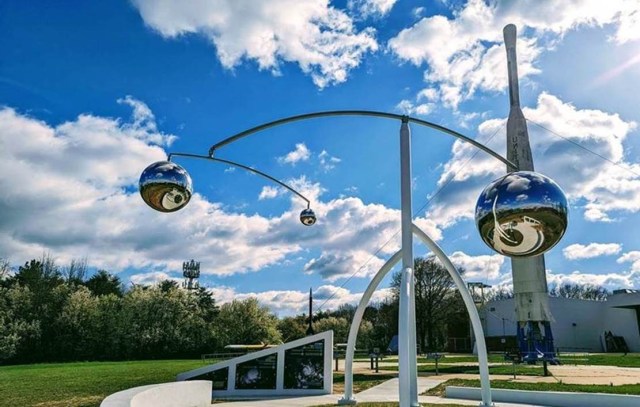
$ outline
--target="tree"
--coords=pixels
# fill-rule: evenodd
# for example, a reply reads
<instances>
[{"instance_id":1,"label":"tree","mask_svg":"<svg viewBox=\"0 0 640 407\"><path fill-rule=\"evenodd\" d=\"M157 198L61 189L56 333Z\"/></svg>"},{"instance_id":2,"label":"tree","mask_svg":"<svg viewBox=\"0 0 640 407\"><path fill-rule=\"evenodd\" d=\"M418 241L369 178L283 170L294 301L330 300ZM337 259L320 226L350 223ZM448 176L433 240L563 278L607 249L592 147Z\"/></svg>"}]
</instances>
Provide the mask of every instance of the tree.
<instances>
[{"instance_id":1,"label":"tree","mask_svg":"<svg viewBox=\"0 0 640 407\"><path fill-rule=\"evenodd\" d=\"M166 279L161 281L157 284L159 288L162 292L169 292L173 290L177 290L179 287L178 283L175 281Z\"/></svg>"},{"instance_id":2,"label":"tree","mask_svg":"<svg viewBox=\"0 0 640 407\"><path fill-rule=\"evenodd\" d=\"M348 338L348 334L350 326L350 321L343 317L339 317L337 318L332 316L320 320L314 323L314 328L317 333L332 330L334 334L334 343L346 343Z\"/></svg>"},{"instance_id":3,"label":"tree","mask_svg":"<svg viewBox=\"0 0 640 407\"><path fill-rule=\"evenodd\" d=\"M100 270L85 282L85 286L90 290L93 295L98 296L113 294L121 298L123 294L123 287L120 278L111 274L104 270Z\"/></svg>"},{"instance_id":4,"label":"tree","mask_svg":"<svg viewBox=\"0 0 640 407\"><path fill-rule=\"evenodd\" d=\"M221 339L224 345L233 344L257 344L264 343L273 344L281 342L282 337L278 329L278 321L276 316L271 313L268 307L260 306L256 298L251 297L244 300L236 300L222 305L217 319L219 328L221 331Z\"/></svg>"},{"instance_id":5,"label":"tree","mask_svg":"<svg viewBox=\"0 0 640 407\"><path fill-rule=\"evenodd\" d=\"M508 287L500 286L486 293L487 297L487 301L497 301L509 299L514 298L513 289Z\"/></svg>"},{"instance_id":6,"label":"tree","mask_svg":"<svg viewBox=\"0 0 640 407\"><path fill-rule=\"evenodd\" d=\"M460 295L455 289L453 281L445 267L436 260L435 256L429 256L425 258L416 258L414 262L416 317L416 330L418 346L422 351L443 349L445 344L447 335L447 323L451 317L459 313L459 302L455 298ZM398 301L401 278L401 271L394 274L391 286L395 301ZM463 274L463 269L458 271Z\"/></svg>"},{"instance_id":7,"label":"tree","mask_svg":"<svg viewBox=\"0 0 640 407\"><path fill-rule=\"evenodd\" d=\"M606 300L607 296L610 294L608 290L603 287L591 284L567 283L566 284L556 285L549 291L549 295L552 297L568 298L577 299L602 301Z\"/></svg>"},{"instance_id":8,"label":"tree","mask_svg":"<svg viewBox=\"0 0 640 407\"><path fill-rule=\"evenodd\" d=\"M293 317L284 317L278 321L278 329L281 335L283 342L288 342L305 337L308 325L308 317L304 314Z\"/></svg>"},{"instance_id":9,"label":"tree","mask_svg":"<svg viewBox=\"0 0 640 407\"><path fill-rule=\"evenodd\" d=\"M81 259L72 259L68 266L62 267L61 274L69 285L74 284L78 285L83 284L87 273L88 268L87 263L87 258Z\"/></svg>"},{"instance_id":10,"label":"tree","mask_svg":"<svg viewBox=\"0 0 640 407\"><path fill-rule=\"evenodd\" d=\"M39 325L38 321L30 321L25 318L31 306L31 294L27 288L19 286L10 288L0 287L0 361L12 358L17 354L22 344L28 337L39 337Z\"/></svg>"}]
</instances>

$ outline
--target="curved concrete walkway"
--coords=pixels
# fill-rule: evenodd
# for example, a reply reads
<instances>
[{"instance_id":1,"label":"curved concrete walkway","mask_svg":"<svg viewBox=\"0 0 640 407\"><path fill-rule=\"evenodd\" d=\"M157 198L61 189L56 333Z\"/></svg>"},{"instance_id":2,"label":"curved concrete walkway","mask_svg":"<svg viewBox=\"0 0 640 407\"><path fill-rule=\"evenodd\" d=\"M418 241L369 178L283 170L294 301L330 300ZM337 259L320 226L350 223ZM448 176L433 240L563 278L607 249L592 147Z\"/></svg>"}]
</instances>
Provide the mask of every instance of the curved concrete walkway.
<instances>
[{"instance_id":1,"label":"curved concrete walkway","mask_svg":"<svg viewBox=\"0 0 640 407\"><path fill-rule=\"evenodd\" d=\"M213 406L218 407L264 406L266 407L295 406L305 406L336 405L342 395L336 394L329 395L306 397L284 398L265 400L227 402L214 404ZM398 402L398 379L396 378L387 381L379 385L356 394L355 397L358 402ZM419 403L446 404L453 404L474 406L478 406L478 401L470 400L454 399L431 396L419 396ZM444 380L438 380L428 377L418 377L418 392L421 393L440 384ZM543 407L534 405L499 403L495 403L495 407L521 407L525 406L534 407Z\"/></svg>"}]
</instances>

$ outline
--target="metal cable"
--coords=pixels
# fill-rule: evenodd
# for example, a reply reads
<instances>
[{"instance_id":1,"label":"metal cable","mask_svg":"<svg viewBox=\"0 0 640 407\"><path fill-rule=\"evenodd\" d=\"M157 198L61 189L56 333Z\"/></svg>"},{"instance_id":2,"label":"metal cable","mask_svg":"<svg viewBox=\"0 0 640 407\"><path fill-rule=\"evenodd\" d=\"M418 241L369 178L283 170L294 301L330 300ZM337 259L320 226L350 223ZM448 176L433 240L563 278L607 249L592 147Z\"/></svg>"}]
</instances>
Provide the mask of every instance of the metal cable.
<instances>
[{"instance_id":1,"label":"metal cable","mask_svg":"<svg viewBox=\"0 0 640 407\"><path fill-rule=\"evenodd\" d=\"M568 142L586 151L591 153L600 158L633 174L638 177L640 177L640 173L638 173L629 168L625 167L618 162L615 162L600 154L584 146L579 143L561 135L558 133L544 126L529 119L525 118L526 121L531 123Z\"/></svg>"}]
</instances>

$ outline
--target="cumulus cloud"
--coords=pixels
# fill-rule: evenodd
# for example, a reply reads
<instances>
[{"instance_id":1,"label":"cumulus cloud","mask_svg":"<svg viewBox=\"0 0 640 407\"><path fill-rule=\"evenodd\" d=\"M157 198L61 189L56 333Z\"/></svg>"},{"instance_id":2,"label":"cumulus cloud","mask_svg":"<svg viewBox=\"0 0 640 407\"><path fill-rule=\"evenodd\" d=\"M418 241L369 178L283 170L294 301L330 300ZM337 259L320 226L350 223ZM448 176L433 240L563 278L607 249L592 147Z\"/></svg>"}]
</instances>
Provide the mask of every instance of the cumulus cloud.
<instances>
[{"instance_id":1,"label":"cumulus cloud","mask_svg":"<svg viewBox=\"0 0 640 407\"><path fill-rule=\"evenodd\" d=\"M423 18L411 27L403 30L388 42L389 49L401 59L417 66L426 65L425 81L438 87L442 103L456 109L460 102L470 98L478 91L501 91L507 87L506 59L502 37L502 28L509 23L517 24L520 34L518 44L518 62L519 76L524 79L541 71L535 67L535 61L542 52L552 48L564 34L579 27L612 25L615 30L612 40L619 44L640 39L640 18L637 11L637 0L615 0L604 3L598 0L578 0L570 2L542 2L531 0L512 2L501 1L469 0L466 4L453 11L453 18L437 15Z\"/></svg>"},{"instance_id":2,"label":"cumulus cloud","mask_svg":"<svg viewBox=\"0 0 640 407\"><path fill-rule=\"evenodd\" d=\"M257 298L259 302L281 316L292 315L307 312L309 291L285 290L270 290L262 292L238 292L235 288L226 286L219 286L209 289L218 304L222 304L230 302L236 299L241 300L249 298ZM313 291L314 306L314 310L318 310L321 305L323 310L330 310L338 308L340 305L347 304L357 305L363 293L353 293L347 289L332 285L323 285ZM390 288L382 288L375 291L370 302L377 302L382 301L391 295Z\"/></svg>"},{"instance_id":3,"label":"cumulus cloud","mask_svg":"<svg viewBox=\"0 0 640 407\"><path fill-rule=\"evenodd\" d=\"M449 256L452 263L457 267L464 269L463 277L466 280L496 281L501 275L501 268L504 263L505 257L501 255L488 255L472 256L460 251L456 251Z\"/></svg>"},{"instance_id":4,"label":"cumulus cloud","mask_svg":"<svg viewBox=\"0 0 640 407\"><path fill-rule=\"evenodd\" d=\"M360 16L364 18L369 17L376 17L380 18L388 14L391 10L397 0L348 0L347 5L349 10L357 12Z\"/></svg>"},{"instance_id":5,"label":"cumulus cloud","mask_svg":"<svg viewBox=\"0 0 640 407\"><path fill-rule=\"evenodd\" d=\"M169 274L164 272L149 272L145 273L133 274L130 278L131 283L138 285L153 285L165 280L168 280L178 282L178 283L182 281L180 278L173 277Z\"/></svg>"},{"instance_id":6,"label":"cumulus cloud","mask_svg":"<svg viewBox=\"0 0 640 407\"><path fill-rule=\"evenodd\" d=\"M640 251L632 251L624 254L619 258L617 260L618 263L625 263L629 262L632 263L631 270L631 272L636 272L640 273Z\"/></svg>"},{"instance_id":7,"label":"cumulus cloud","mask_svg":"<svg viewBox=\"0 0 640 407\"><path fill-rule=\"evenodd\" d=\"M531 145L537 171L551 177L561 186L572 202L580 202L585 219L592 221L610 221L617 216L640 211L640 168L640 164L628 161L624 154L626 138L637 128L636 123L623 120L619 115L592 109L580 109L548 93L539 94L536 107L523 109L525 117L529 120L528 126ZM452 158L445 164L438 182L439 187L447 183L447 187L434 200L429 217L438 220L438 225L449 226L460 220L472 218L476 199L482 189L493 179L505 174L506 170L502 163L483 153L471 158L477 152L476 148L466 143L455 141L452 148ZM479 126L479 140L486 140L497 133L497 138L504 139L506 119L489 119ZM547 130L552 131L593 151L601 157L586 151ZM494 150L505 156L505 143L501 142Z\"/></svg>"},{"instance_id":8,"label":"cumulus cloud","mask_svg":"<svg viewBox=\"0 0 640 407\"><path fill-rule=\"evenodd\" d=\"M315 84L320 88L345 81L350 70L358 66L366 53L376 51L378 47L374 28L356 29L352 18L343 11L330 6L328 0L273 0L257 2L253 0L221 0L189 2L174 0L132 0L146 24L166 38L173 38L188 34L196 34L206 37L216 48L217 55L224 68L232 69L244 60L255 61L260 69L266 69L278 74L281 62L296 62L303 71L311 76ZM368 10L387 11L389 1L356 1Z\"/></svg>"},{"instance_id":9,"label":"cumulus cloud","mask_svg":"<svg viewBox=\"0 0 640 407\"><path fill-rule=\"evenodd\" d=\"M129 97L122 101L134 107L131 122L81 114L77 119L54 126L21 114L10 108L0 109L0 170L9 175L0 180L0 187L5 192L0 200L0 209L4 214L0 223L0 247L2 252L11 253L12 261L19 262L38 257L44 252L54 253L62 263L85 255L92 266L117 271L126 268L153 268L161 272L179 269L184 257L193 257L218 267L204 272L223 274L254 270L281 260L289 253L299 250L297 244L282 244L276 247L252 242L252 237L269 227L269 218L227 212L218 204L205 201L199 194L195 194L190 205L178 214L180 221L172 214L159 214L146 207L140 198L136 186L140 172L151 162L166 159L164 148L176 137L158 131L152 113L144 103Z\"/></svg>"},{"instance_id":10,"label":"cumulus cloud","mask_svg":"<svg viewBox=\"0 0 640 407\"><path fill-rule=\"evenodd\" d=\"M201 274L227 275L255 271L287 261L289 257L310 248L317 250L315 265L308 270L332 281L341 276L350 275L361 266L366 253L372 253L387 243L358 277L365 277L375 272L374 268L400 247L397 236L389 241L399 229L400 211L350 197L322 200L323 188L303 177L286 181L310 199L319 219L313 228L303 226L297 217L306 204L291 194L290 205L281 214L270 217L240 213L220 203L208 201L198 193L194 194L189 205L179 212L166 214L153 211L142 202L136 187L140 173L151 162L166 159L164 148L176 137L158 130L152 113L143 102L130 98L126 101L134 110L129 121L81 114L77 119L54 126L19 113L10 108L0 108L0 171L9 176L0 179L0 187L4 193L0 200L0 253L11 253L11 261L18 264L47 252L54 253L62 264L86 255L89 265L115 272L129 268L136 270L152 270L155 274L134 277L139 281L163 277L180 268L185 258L195 258L202 262ZM417 221L434 239L441 239L441 232L432 221L420 217ZM267 188L263 190L263 200L280 192ZM331 258L345 260L340 264L326 260Z\"/></svg>"},{"instance_id":11,"label":"cumulus cloud","mask_svg":"<svg viewBox=\"0 0 640 407\"><path fill-rule=\"evenodd\" d=\"M611 272L598 274L586 273L579 271L574 271L568 274L557 273L547 270L547 282L550 287L568 284L589 284L597 286L601 286L611 291L622 288L635 288L640 286L640 271L631 271L619 273L615 272Z\"/></svg>"},{"instance_id":12,"label":"cumulus cloud","mask_svg":"<svg viewBox=\"0 0 640 407\"><path fill-rule=\"evenodd\" d=\"M311 152L304 143L298 143L293 151L291 151L284 156L278 157L278 161L282 164L289 164L294 165L301 161L306 161L310 158Z\"/></svg>"},{"instance_id":13,"label":"cumulus cloud","mask_svg":"<svg viewBox=\"0 0 640 407\"><path fill-rule=\"evenodd\" d=\"M284 194L287 191L282 188L269 186L264 186L261 191L258 198L260 200L272 199Z\"/></svg>"},{"instance_id":14,"label":"cumulus cloud","mask_svg":"<svg viewBox=\"0 0 640 407\"><path fill-rule=\"evenodd\" d=\"M622 250L622 245L615 243L591 243L587 245L577 244L570 245L563 249L563 253L564 257L570 260L577 260L617 254Z\"/></svg>"}]
</instances>

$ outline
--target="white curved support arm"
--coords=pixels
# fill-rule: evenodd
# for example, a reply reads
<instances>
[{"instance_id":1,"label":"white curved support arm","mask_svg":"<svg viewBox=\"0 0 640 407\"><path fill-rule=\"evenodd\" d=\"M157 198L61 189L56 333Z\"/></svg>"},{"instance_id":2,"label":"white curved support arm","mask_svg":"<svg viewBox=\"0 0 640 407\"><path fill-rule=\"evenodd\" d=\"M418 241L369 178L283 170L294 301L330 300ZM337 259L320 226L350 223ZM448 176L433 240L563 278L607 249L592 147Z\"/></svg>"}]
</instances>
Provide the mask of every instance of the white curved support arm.
<instances>
[{"instance_id":1,"label":"white curved support arm","mask_svg":"<svg viewBox=\"0 0 640 407\"><path fill-rule=\"evenodd\" d=\"M365 311L373 294L382 280L388 273L400 260L402 256L402 251L398 251L386 262L374 277L363 294L357 308L352 321L349 333L345 359L345 392L343 397L340 401L340 404L354 404L353 393L353 363L356 341L359 328Z\"/></svg>"},{"instance_id":2,"label":"white curved support arm","mask_svg":"<svg viewBox=\"0 0 640 407\"><path fill-rule=\"evenodd\" d=\"M435 255L442 263L449 273L462 297L470 318L477 346L481 386L482 403L481 406L486 407L493 406L491 395L490 383L488 365L488 358L485 339L481 322L476 306L466 285L460 274L447 256L437 244L424 232L417 225L413 224L413 232Z\"/></svg>"}]
</instances>

